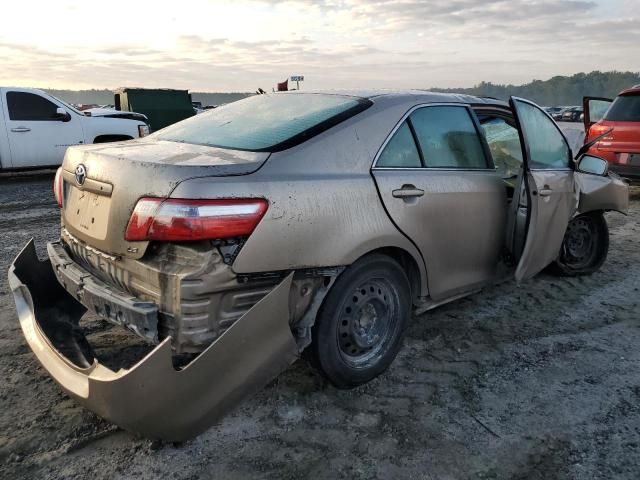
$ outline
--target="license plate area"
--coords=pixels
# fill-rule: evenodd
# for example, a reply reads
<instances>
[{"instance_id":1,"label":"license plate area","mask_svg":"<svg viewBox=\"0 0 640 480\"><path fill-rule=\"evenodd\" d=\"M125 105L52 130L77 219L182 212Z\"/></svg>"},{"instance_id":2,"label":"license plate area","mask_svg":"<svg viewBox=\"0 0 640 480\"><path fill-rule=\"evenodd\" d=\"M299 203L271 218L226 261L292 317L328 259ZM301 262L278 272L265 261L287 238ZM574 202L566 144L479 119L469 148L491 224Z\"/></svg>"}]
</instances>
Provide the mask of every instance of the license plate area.
<instances>
[{"instance_id":1,"label":"license plate area","mask_svg":"<svg viewBox=\"0 0 640 480\"><path fill-rule=\"evenodd\" d=\"M93 238L100 240L104 240L107 235L111 202L111 198L107 196L79 189L65 182L64 187L64 214L65 224L71 226L77 230Z\"/></svg>"}]
</instances>

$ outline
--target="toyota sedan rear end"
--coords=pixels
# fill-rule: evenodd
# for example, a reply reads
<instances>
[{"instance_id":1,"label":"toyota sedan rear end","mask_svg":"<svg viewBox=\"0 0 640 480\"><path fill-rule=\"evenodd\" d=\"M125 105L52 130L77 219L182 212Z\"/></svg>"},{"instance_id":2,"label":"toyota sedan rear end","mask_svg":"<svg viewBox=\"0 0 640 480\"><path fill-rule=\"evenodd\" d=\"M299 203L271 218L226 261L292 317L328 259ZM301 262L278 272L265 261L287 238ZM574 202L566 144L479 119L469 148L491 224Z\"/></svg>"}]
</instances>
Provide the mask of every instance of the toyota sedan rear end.
<instances>
[{"instance_id":1,"label":"toyota sedan rear end","mask_svg":"<svg viewBox=\"0 0 640 480\"><path fill-rule=\"evenodd\" d=\"M322 298L342 269L370 248L398 246L416 252L409 241L399 236L380 203L368 167L370 153L394 124L368 119L368 138L359 137L354 119L373 105L369 99L354 96L315 94L282 94L247 99L189 119L136 142L70 148L53 187L61 210L61 239L48 245L49 261L38 263L31 243L13 264L12 288L19 293L18 307L24 329L36 352L49 352L39 359L68 392L95 411L121 425L153 437L181 439L205 428L247 393L260 387L292 361L310 343L312 320ZM143 362L125 371L113 372L96 362L96 354L85 341L59 332L77 330L85 310L128 329L157 346ZM54 306L38 308L55 296ZM314 217L312 230L302 217ZM173 418L159 426L157 418ZM286 230L287 245L281 241Z\"/></svg>"}]
</instances>

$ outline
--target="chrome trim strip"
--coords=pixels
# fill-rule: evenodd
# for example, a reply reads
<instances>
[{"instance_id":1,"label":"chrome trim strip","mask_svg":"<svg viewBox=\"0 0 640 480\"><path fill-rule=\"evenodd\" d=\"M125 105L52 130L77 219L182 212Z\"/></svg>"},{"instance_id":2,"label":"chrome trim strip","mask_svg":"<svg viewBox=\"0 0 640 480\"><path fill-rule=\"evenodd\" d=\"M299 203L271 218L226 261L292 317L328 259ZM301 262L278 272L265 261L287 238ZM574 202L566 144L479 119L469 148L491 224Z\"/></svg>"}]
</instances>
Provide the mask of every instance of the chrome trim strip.
<instances>
[{"instance_id":1,"label":"chrome trim strip","mask_svg":"<svg viewBox=\"0 0 640 480\"><path fill-rule=\"evenodd\" d=\"M88 251L108 260L115 261L119 259L119 257L108 254L88 245L78 239L74 236L63 226L62 229L62 237L68 237L65 238L80 246Z\"/></svg>"},{"instance_id":2,"label":"chrome trim strip","mask_svg":"<svg viewBox=\"0 0 640 480\"><path fill-rule=\"evenodd\" d=\"M86 178L83 184L79 185L76 181L75 177L75 173L63 170L62 174L65 182L77 189L83 191L88 191L100 195L111 197L113 190L113 185L90 178Z\"/></svg>"},{"instance_id":3,"label":"chrome trim strip","mask_svg":"<svg viewBox=\"0 0 640 480\"><path fill-rule=\"evenodd\" d=\"M494 167L478 168L455 168L433 167L374 167L373 170L380 171L425 171L436 172L440 171L445 172L479 172L494 173L498 170Z\"/></svg>"},{"instance_id":4,"label":"chrome trim strip","mask_svg":"<svg viewBox=\"0 0 640 480\"><path fill-rule=\"evenodd\" d=\"M542 168L529 168L529 171L538 172L549 172L553 171L564 172L573 172L574 170L568 167L564 167L562 168L552 168L548 169Z\"/></svg>"}]
</instances>

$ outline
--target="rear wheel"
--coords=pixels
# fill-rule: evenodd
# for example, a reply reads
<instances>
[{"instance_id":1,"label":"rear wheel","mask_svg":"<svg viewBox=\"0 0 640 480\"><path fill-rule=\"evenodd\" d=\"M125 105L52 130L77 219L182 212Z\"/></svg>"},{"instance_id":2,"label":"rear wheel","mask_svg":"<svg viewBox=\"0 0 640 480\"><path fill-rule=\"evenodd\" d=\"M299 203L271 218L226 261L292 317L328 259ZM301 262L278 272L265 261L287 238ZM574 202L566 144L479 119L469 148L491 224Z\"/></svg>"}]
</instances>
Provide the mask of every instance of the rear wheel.
<instances>
[{"instance_id":1,"label":"rear wheel","mask_svg":"<svg viewBox=\"0 0 640 480\"><path fill-rule=\"evenodd\" d=\"M562 275L573 276L590 274L598 270L606 260L609 244L609 234L606 220L601 212L591 212L574 217L568 225L558 258L553 265L553 270Z\"/></svg>"},{"instance_id":2,"label":"rear wheel","mask_svg":"<svg viewBox=\"0 0 640 480\"><path fill-rule=\"evenodd\" d=\"M376 254L364 258L355 263L341 274L324 300L313 328L311 352L316 364L327 378L338 388L350 388L366 383L384 371L392 362L401 346L401 341L411 313L411 302L410 285L405 273L398 263L386 256Z\"/></svg>"}]
</instances>

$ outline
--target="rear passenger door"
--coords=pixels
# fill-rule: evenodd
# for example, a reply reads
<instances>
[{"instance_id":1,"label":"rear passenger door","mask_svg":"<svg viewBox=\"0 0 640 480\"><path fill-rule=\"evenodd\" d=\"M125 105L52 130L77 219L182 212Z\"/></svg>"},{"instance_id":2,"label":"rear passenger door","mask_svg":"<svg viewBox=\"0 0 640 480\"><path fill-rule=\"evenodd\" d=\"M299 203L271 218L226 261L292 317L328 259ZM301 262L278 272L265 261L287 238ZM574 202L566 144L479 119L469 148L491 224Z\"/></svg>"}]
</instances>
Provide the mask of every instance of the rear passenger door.
<instances>
[{"instance_id":1,"label":"rear passenger door","mask_svg":"<svg viewBox=\"0 0 640 480\"><path fill-rule=\"evenodd\" d=\"M497 175L481 137L476 117L467 105L455 104L431 104L413 108L400 122L379 151L372 170L382 200L394 224L420 249L426 264L430 294L433 299L442 299L471 289L494 278L500 257L506 225L506 193L501 178Z\"/></svg>"}]
</instances>

